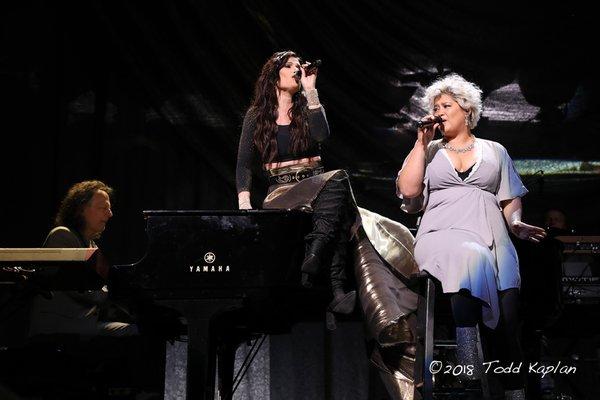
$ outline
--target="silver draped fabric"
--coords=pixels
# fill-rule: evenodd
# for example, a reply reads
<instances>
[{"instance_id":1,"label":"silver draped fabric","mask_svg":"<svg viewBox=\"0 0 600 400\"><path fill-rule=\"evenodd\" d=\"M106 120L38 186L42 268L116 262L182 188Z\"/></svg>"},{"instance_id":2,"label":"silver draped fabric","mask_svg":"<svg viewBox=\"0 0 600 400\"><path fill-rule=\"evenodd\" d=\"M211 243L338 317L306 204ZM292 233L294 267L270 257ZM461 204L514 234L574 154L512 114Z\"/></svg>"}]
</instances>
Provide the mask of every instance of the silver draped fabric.
<instances>
[{"instance_id":1,"label":"silver draped fabric","mask_svg":"<svg viewBox=\"0 0 600 400\"><path fill-rule=\"evenodd\" d=\"M418 297L399 279L398 275L408 278L412 273L418 272L418 267L413 255L414 245L414 238L408 229L399 223L357 206L352 194L353 203L356 208L356 220L352 229L354 249L353 254L354 271L361 305L370 337L376 341L383 329L416 310ZM272 185L263 204L264 209L298 209L312 211L311 205L329 179L349 180L346 171L334 170L290 184ZM412 382L407 378L399 374L400 378L395 380L399 386L397 390L404 393L403 398L412 398ZM391 373L388 368L384 373Z\"/></svg>"},{"instance_id":2,"label":"silver draped fabric","mask_svg":"<svg viewBox=\"0 0 600 400\"><path fill-rule=\"evenodd\" d=\"M356 206L359 216L353 228L354 233L361 225L371 242L380 256L384 258L398 273L407 278L415 272L419 271L413 255L414 247L414 239L410 231L400 223L360 207ZM301 181L298 183L273 185L269 188L269 192L263 203L263 208L272 209L294 209L313 210L311 205L329 179L335 179L336 174L342 173L343 179L348 179L347 173L341 170L334 170ZM352 194L354 205L356 203Z\"/></svg>"},{"instance_id":3,"label":"silver draped fabric","mask_svg":"<svg viewBox=\"0 0 600 400\"><path fill-rule=\"evenodd\" d=\"M352 229L354 234L360 229L364 230L370 242L379 256L383 258L393 269L397 273L407 278L414 272L418 272L418 268L413 256L414 244L413 236L408 229L399 223L370 211L356 206L357 211L357 219ZM405 315L416 310L417 304L417 295L411 291L398 279L391 273L385 278L385 282L369 283L364 282L364 276L359 273L366 268L354 256L354 267L359 287L363 285L365 289L364 294L384 286L388 292L391 287L395 295L389 298L390 303L383 304L371 294L367 297L361 295L360 299L367 319L369 328L375 339L382 328L395 322ZM269 188L269 192L263 203L263 207L269 209L295 209L312 210L311 205L329 179L348 179L346 172L342 170L333 170L301 181L297 183L274 185ZM381 263L382 268L389 269L376 258L370 257L371 263ZM389 310L398 310L390 314Z\"/></svg>"}]
</instances>

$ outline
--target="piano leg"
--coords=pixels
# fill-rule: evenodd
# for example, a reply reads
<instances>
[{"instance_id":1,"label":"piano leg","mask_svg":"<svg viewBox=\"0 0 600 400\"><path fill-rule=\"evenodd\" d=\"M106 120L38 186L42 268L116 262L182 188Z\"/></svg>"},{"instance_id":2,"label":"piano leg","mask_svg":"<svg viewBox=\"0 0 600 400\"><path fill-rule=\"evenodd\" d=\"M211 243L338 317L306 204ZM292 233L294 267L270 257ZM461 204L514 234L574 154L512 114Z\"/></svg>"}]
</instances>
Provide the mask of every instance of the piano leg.
<instances>
[{"instance_id":1,"label":"piano leg","mask_svg":"<svg viewBox=\"0 0 600 400\"><path fill-rule=\"evenodd\" d=\"M186 400L213 400L215 387L214 382L216 371L216 352L211 342L213 341L210 328L210 320L201 318L187 317L188 329L188 345L186 382L187 390Z\"/></svg>"},{"instance_id":2,"label":"piano leg","mask_svg":"<svg viewBox=\"0 0 600 400\"><path fill-rule=\"evenodd\" d=\"M205 300L170 301L160 301L160 304L166 305L179 311L187 321L188 336L187 353L186 388L186 398L181 400L214 400L215 391L216 357L217 353L214 332L211 325L213 317L227 311L234 310L242 306L242 299L207 299Z\"/></svg>"},{"instance_id":3,"label":"piano leg","mask_svg":"<svg viewBox=\"0 0 600 400\"><path fill-rule=\"evenodd\" d=\"M233 383L235 363L235 356L237 344L229 343L224 343L218 347L217 355L218 373L218 391L220 399L227 400L232 398Z\"/></svg>"}]
</instances>

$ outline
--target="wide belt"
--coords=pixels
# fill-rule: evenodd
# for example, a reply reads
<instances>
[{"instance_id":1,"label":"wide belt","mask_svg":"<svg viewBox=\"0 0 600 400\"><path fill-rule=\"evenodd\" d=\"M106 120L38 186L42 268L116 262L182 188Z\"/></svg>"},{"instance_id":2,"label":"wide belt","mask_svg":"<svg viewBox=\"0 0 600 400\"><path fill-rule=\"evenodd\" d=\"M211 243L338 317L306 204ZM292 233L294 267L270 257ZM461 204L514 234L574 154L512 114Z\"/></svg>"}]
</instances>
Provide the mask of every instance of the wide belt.
<instances>
[{"instance_id":1,"label":"wide belt","mask_svg":"<svg viewBox=\"0 0 600 400\"><path fill-rule=\"evenodd\" d=\"M324 168L320 165L316 165L314 166L292 166L273 169L268 171L269 177L268 177L270 185L280 184L295 183L302 181L304 179L318 175L324 172Z\"/></svg>"}]
</instances>

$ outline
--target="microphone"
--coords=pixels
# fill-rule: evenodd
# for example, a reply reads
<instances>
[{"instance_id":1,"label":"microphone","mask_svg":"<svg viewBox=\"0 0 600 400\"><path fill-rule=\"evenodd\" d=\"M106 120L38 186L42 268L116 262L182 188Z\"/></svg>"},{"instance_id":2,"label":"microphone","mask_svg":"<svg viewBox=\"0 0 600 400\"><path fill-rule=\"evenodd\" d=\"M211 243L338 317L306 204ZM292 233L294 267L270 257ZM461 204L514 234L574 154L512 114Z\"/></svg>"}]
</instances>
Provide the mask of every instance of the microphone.
<instances>
[{"instance_id":1,"label":"microphone","mask_svg":"<svg viewBox=\"0 0 600 400\"><path fill-rule=\"evenodd\" d=\"M317 59L305 68L305 76L309 76L317 72L318 68L321 66L322 62L320 59ZM295 74L297 78L300 78L302 75L301 69L297 70Z\"/></svg>"},{"instance_id":2,"label":"microphone","mask_svg":"<svg viewBox=\"0 0 600 400\"><path fill-rule=\"evenodd\" d=\"M423 120L418 121L417 124L418 128L423 128L437 123L440 124L444 122L444 121L440 116L436 116L432 119L423 121Z\"/></svg>"},{"instance_id":3,"label":"microphone","mask_svg":"<svg viewBox=\"0 0 600 400\"><path fill-rule=\"evenodd\" d=\"M306 76L309 76L317 72L318 68L321 66L322 62L320 59L318 59L308 65L305 69L305 72Z\"/></svg>"}]
</instances>

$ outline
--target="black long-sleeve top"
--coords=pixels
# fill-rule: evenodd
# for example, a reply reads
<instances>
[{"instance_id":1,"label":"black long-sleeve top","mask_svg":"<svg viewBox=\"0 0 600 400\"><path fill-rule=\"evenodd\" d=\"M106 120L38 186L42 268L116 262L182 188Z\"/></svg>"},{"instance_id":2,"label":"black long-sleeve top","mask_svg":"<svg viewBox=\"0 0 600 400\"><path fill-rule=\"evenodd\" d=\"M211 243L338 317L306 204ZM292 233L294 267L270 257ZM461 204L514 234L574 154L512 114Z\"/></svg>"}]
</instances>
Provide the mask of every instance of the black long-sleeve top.
<instances>
[{"instance_id":1,"label":"black long-sleeve top","mask_svg":"<svg viewBox=\"0 0 600 400\"><path fill-rule=\"evenodd\" d=\"M278 153L276 158L271 162L278 162L308 157L312 157L320 155L320 143L329 136L329 128L325 112L322 106L318 108L308 110L308 123L310 138L309 148L301 153L291 153L289 148L291 144L289 126L278 126L277 139ZM256 115L252 110L248 110L244 118L238 151L236 174L236 184L238 193L250 190L252 182L252 168L256 163L260 162L258 152L254 145L253 138L256 125Z\"/></svg>"}]
</instances>

